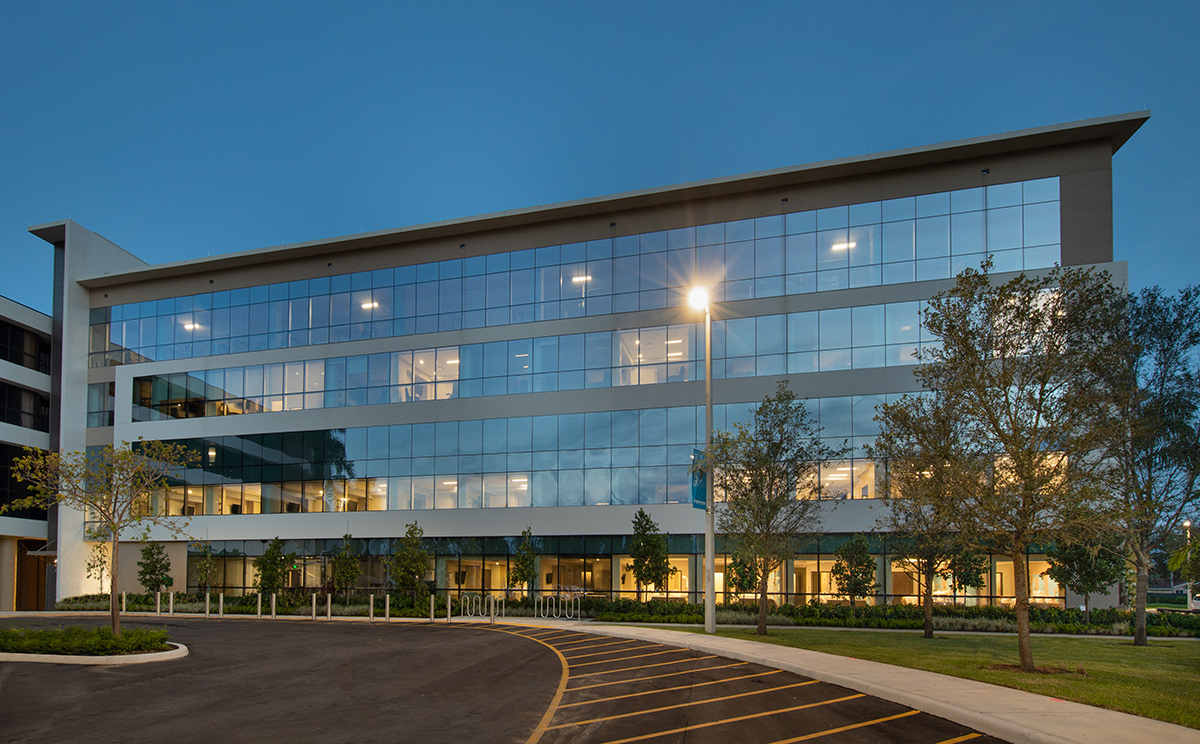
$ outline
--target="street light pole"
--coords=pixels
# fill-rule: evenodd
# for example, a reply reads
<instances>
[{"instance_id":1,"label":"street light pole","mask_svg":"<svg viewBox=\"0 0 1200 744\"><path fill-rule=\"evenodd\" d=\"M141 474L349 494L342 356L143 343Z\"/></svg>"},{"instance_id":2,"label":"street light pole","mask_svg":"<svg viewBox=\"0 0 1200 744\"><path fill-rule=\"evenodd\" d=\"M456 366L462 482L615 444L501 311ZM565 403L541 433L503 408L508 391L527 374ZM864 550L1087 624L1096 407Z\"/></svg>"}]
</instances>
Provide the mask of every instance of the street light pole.
<instances>
[{"instance_id":1,"label":"street light pole","mask_svg":"<svg viewBox=\"0 0 1200 744\"><path fill-rule=\"evenodd\" d=\"M712 336L711 315L707 292L701 288L696 288L691 293L689 300L693 308L705 310L705 458L706 507L705 512L705 586L704 629L707 634L715 634L715 530L714 473L710 463L713 427L712 369Z\"/></svg>"}]
</instances>

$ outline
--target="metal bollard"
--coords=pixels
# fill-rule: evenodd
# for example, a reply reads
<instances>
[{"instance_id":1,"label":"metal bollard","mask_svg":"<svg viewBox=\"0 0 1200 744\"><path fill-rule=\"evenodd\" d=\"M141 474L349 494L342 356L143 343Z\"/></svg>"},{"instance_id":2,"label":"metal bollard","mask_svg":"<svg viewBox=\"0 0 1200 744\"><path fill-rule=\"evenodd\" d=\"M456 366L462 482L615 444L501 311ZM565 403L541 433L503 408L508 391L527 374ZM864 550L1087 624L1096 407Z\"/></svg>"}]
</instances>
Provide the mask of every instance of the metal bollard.
<instances>
[{"instance_id":1,"label":"metal bollard","mask_svg":"<svg viewBox=\"0 0 1200 744\"><path fill-rule=\"evenodd\" d=\"M385 595L385 622L390 622L390 593Z\"/></svg>"},{"instance_id":2,"label":"metal bollard","mask_svg":"<svg viewBox=\"0 0 1200 744\"><path fill-rule=\"evenodd\" d=\"M219 608L218 612L220 617L224 617L224 603L223 601L224 597L223 592L218 595L219 599Z\"/></svg>"},{"instance_id":3,"label":"metal bollard","mask_svg":"<svg viewBox=\"0 0 1200 744\"><path fill-rule=\"evenodd\" d=\"M257 600L256 617L261 619L262 615L262 594L260 591L257 595Z\"/></svg>"},{"instance_id":4,"label":"metal bollard","mask_svg":"<svg viewBox=\"0 0 1200 744\"><path fill-rule=\"evenodd\" d=\"M451 622L451 599L448 591L446 599L447 623Z\"/></svg>"},{"instance_id":5,"label":"metal bollard","mask_svg":"<svg viewBox=\"0 0 1200 744\"><path fill-rule=\"evenodd\" d=\"M432 624L435 620L435 597L431 594L429 598L429 619Z\"/></svg>"},{"instance_id":6,"label":"metal bollard","mask_svg":"<svg viewBox=\"0 0 1200 744\"><path fill-rule=\"evenodd\" d=\"M276 618L276 593L272 592L271 597L271 618L274 619Z\"/></svg>"},{"instance_id":7,"label":"metal bollard","mask_svg":"<svg viewBox=\"0 0 1200 744\"><path fill-rule=\"evenodd\" d=\"M161 592L156 590L156 609L155 613L158 617L161 613Z\"/></svg>"},{"instance_id":8,"label":"metal bollard","mask_svg":"<svg viewBox=\"0 0 1200 744\"><path fill-rule=\"evenodd\" d=\"M369 593L369 611L368 616L369 622L373 622L374 618L374 595Z\"/></svg>"},{"instance_id":9,"label":"metal bollard","mask_svg":"<svg viewBox=\"0 0 1200 744\"><path fill-rule=\"evenodd\" d=\"M493 624L495 623L495 598L489 595L490 605L490 623Z\"/></svg>"},{"instance_id":10,"label":"metal bollard","mask_svg":"<svg viewBox=\"0 0 1200 744\"><path fill-rule=\"evenodd\" d=\"M211 593L206 591L205 612L205 617L208 618L211 616Z\"/></svg>"},{"instance_id":11,"label":"metal bollard","mask_svg":"<svg viewBox=\"0 0 1200 744\"><path fill-rule=\"evenodd\" d=\"M312 620L316 620L317 604L316 595L314 592L311 597L312 601L312 607L311 612Z\"/></svg>"},{"instance_id":12,"label":"metal bollard","mask_svg":"<svg viewBox=\"0 0 1200 744\"><path fill-rule=\"evenodd\" d=\"M126 598L127 592L122 592L121 609L122 614L126 613Z\"/></svg>"},{"instance_id":13,"label":"metal bollard","mask_svg":"<svg viewBox=\"0 0 1200 744\"><path fill-rule=\"evenodd\" d=\"M326 612L326 619L329 620L331 619L331 594L326 594L327 601Z\"/></svg>"},{"instance_id":14,"label":"metal bollard","mask_svg":"<svg viewBox=\"0 0 1200 744\"><path fill-rule=\"evenodd\" d=\"M174 612L173 606L174 604L174 591L172 591L168 593L169 595L169 616L173 616Z\"/></svg>"}]
</instances>

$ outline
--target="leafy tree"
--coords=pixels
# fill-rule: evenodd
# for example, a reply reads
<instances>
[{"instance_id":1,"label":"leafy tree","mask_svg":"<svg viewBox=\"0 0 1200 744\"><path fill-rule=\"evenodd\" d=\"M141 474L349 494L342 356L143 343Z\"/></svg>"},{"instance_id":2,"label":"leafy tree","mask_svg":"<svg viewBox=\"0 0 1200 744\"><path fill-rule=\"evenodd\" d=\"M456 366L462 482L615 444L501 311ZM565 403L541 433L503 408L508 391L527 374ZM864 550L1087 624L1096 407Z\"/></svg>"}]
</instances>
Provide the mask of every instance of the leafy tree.
<instances>
[{"instance_id":1,"label":"leafy tree","mask_svg":"<svg viewBox=\"0 0 1200 744\"><path fill-rule=\"evenodd\" d=\"M985 584L986 574L990 566L990 562L987 557L972 550L961 542L957 540L954 545L954 549L947 560L948 577L951 583L952 590L957 594L962 594L967 588L982 588Z\"/></svg>"},{"instance_id":2,"label":"leafy tree","mask_svg":"<svg viewBox=\"0 0 1200 744\"><path fill-rule=\"evenodd\" d=\"M718 529L735 539L740 555L751 563L758 578L759 612L757 634L766 634L767 591L769 575L795 552L798 539L819 529L819 503L815 500L800 495L817 493L820 468L846 451L832 448L820 438L820 428L785 381L780 381L774 395L768 396L756 407L750 424L736 424L733 432L715 432L711 446L692 466L705 467L711 464L715 475L714 486L724 498L718 512Z\"/></svg>"},{"instance_id":3,"label":"leafy tree","mask_svg":"<svg viewBox=\"0 0 1200 744\"><path fill-rule=\"evenodd\" d=\"M361 564L358 557L354 552L351 542L352 536L348 533L343 536L343 544L335 550L330 559L330 570L335 586L345 593L347 605L349 605L350 597L349 590L354 587L361 573Z\"/></svg>"},{"instance_id":4,"label":"leafy tree","mask_svg":"<svg viewBox=\"0 0 1200 744\"><path fill-rule=\"evenodd\" d=\"M393 585L400 591L407 593L416 605L422 602L428 595L428 588L424 580L429 561L429 553L422 547L423 531L417 522L407 524L404 538L393 541L391 554L384 561L388 575Z\"/></svg>"},{"instance_id":5,"label":"leafy tree","mask_svg":"<svg viewBox=\"0 0 1200 744\"><path fill-rule=\"evenodd\" d=\"M1113 318L1118 294L1106 275L1092 270L1056 269L1037 277L1023 275L996 286L985 271L968 270L960 274L954 287L931 298L923 317L924 326L938 342L922 349L916 376L962 428L951 466L953 490L914 491L909 497L934 510L972 549L1003 554L1012 560L1020 669L1035 671L1030 640L1028 554L1031 545L1052 543L1063 535L1090 533L1104 528L1101 449L1107 432L1108 410L1101 382L1122 337ZM960 463L983 465L976 472Z\"/></svg>"},{"instance_id":6,"label":"leafy tree","mask_svg":"<svg viewBox=\"0 0 1200 744\"><path fill-rule=\"evenodd\" d=\"M0 514L8 509L45 508L57 504L85 513L85 539L109 545L107 551L93 550L88 575L95 575L96 569L110 576L110 614L113 633L120 635L118 592L118 554L122 532L132 532L139 539L145 540L154 526L164 528L174 536L182 535L187 518L165 515L158 499L172 476L197 458L196 454L181 446L164 442L139 440L134 447L124 441L118 446L107 445L89 452L44 452L28 448L25 455L12 461L12 474L15 479L28 485L33 494L0 506Z\"/></svg>"},{"instance_id":7,"label":"leafy tree","mask_svg":"<svg viewBox=\"0 0 1200 744\"><path fill-rule=\"evenodd\" d=\"M161 544L156 542L148 542L143 544L140 551L141 556L138 562L138 581L148 593L152 594L161 590L167 586L171 568L170 560Z\"/></svg>"},{"instance_id":8,"label":"leafy tree","mask_svg":"<svg viewBox=\"0 0 1200 744\"><path fill-rule=\"evenodd\" d=\"M520 543L515 554L511 557L509 571L509 585L523 588L532 597L532 583L536 576L536 552L531 525L522 531Z\"/></svg>"},{"instance_id":9,"label":"leafy tree","mask_svg":"<svg viewBox=\"0 0 1200 744\"><path fill-rule=\"evenodd\" d=\"M903 571L914 580L922 599L924 638L933 638L933 587L935 578L955 578L952 563L963 564L969 554L959 534L942 511L953 508L954 495L985 466L986 461L972 460L963 439L965 435L959 418L953 414L943 396L915 393L879 407L877 418L882 430L867 450L868 455L886 466L884 502L887 508L877 522L878 527L891 535L891 549ZM975 569L960 566L961 586L981 586L983 578L977 555Z\"/></svg>"},{"instance_id":10,"label":"leafy tree","mask_svg":"<svg viewBox=\"0 0 1200 744\"><path fill-rule=\"evenodd\" d=\"M284 542L277 536L269 542L262 556L254 557L253 565L256 570L256 575L253 586L260 592L267 594L278 594L282 592L286 584L287 571L296 559L295 553L284 553Z\"/></svg>"},{"instance_id":11,"label":"leafy tree","mask_svg":"<svg viewBox=\"0 0 1200 744\"><path fill-rule=\"evenodd\" d=\"M1051 566L1044 574L1074 593L1085 595L1085 621L1090 624L1090 595L1094 593L1109 594L1111 586L1121 579L1127 564L1119 546L1111 538L1104 542L1083 543L1077 542L1060 542L1045 553Z\"/></svg>"},{"instance_id":12,"label":"leafy tree","mask_svg":"<svg viewBox=\"0 0 1200 744\"><path fill-rule=\"evenodd\" d=\"M832 577L837 581L840 592L849 597L853 610L856 598L864 598L876 592L878 584L875 579L877 570L876 560L871 556L868 541L864 535L857 534L850 540L845 542L835 550L836 560L831 570Z\"/></svg>"},{"instance_id":13,"label":"leafy tree","mask_svg":"<svg viewBox=\"0 0 1200 744\"><path fill-rule=\"evenodd\" d=\"M1146 604L1150 567L1155 549L1199 499L1198 478L1200 474L1200 371L1197 367L1197 351L1200 347L1200 287L1190 286L1171 297L1155 286L1121 299L1119 321L1128 341L1109 361L1107 383L1108 401L1114 425L1110 426L1105 461L1112 464L1110 487L1116 495L1115 522L1123 534L1135 570L1134 645L1147 646Z\"/></svg>"},{"instance_id":14,"label":"leafy tree","mask_svg":"<svg viewBox=\"0 0 1200 744\"><path fill-rule=\"evenodd\" d=\"M630 556L632 560L632 572L638 587L639 597L643 587L653 586L660 591L666 590L670 577L678 571L669 562L667 538L659 532L659 525L640 507L633 520L633 533L630 540Z\"/></svg>"},{"instance_id":15,"label":"leafy tree","mask_svg":"<svg viewBox=\"0 0 1200 744\"><path fill-rule=\"evenodd\" d=\"M726 566L725 579L726 590L739 594L751 592L758 588L758 577L754 567L751 562L735 554Z\"/></svg>"},{"instance_id":16,"label":"leafy tree","mask_svg":"<svg viewBox=\"0 0 1200 744\"><path fill-rule=\"evenodd\" d=\"M216 581L217 571L215 560L212 553L212 544L206 541L199 545L200 555L197 559L195 568L197 584L201 591L207 592Z\"/></svg>"}]
</instances>

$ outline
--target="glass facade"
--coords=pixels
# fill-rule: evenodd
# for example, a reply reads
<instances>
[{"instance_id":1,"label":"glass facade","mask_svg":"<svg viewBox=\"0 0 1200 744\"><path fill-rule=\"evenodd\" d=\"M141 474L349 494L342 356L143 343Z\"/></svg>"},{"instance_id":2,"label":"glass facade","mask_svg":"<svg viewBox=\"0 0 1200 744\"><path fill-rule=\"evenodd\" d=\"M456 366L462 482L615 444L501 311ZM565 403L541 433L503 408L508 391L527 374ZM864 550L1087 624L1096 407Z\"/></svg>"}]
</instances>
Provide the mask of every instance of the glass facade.
<instances>
[{"instance_id":1,"label":"glass facade","mask_svg":"<svg viewBox=\"0 0 1200 744\"><path fill-rule=\"evenodd\" d=\"M703 379L703 330L697 323L593 333L555 336L220 369L134 378L132 421L142 421L355 406L631 385L659 384ZM920 315L924 302L914 301L715 321L713 325L714 378L721 379L913 364L917 350L931 341L923 336Z\"/></svg>"},{"instance_id":2,"label":"glass facade","mask_svg":"<svg viewBox=\"0 0 1200 744\"><path fill-rule=\"evenodd\" d=\"M536 575L532 586L534 594L577 598L702 600L704 575L703 542L701 536L669 535L669 562L677 570L664 590L637 587L631 573L628 535L536 537ZM426 538L422 545L431 557L426 579L439 594L457 597L472 594L514 598L526 595L524 587L510 587L509 570L522 538L518 537L464 537L460 538ZM828 535L812 540L768 578L769 603L846 602L831 571L836 558L834 552L847 535ZM218 579L208 590L235 595L254 593L254 558L263 554L267 540L226 540L211 543ZM330 556L342 546L342 538L323 540L286 540L284 550L298 556L285 581L288 590L321 592L331 579ZM935 604L1013 604L1013 561L991 555L983 587L955 594L943 579L934 584ZM919 604L920 600L914 581L889 554L886 542L876 542L872 551L878 567L879 592L859 601L868 604ZM387 581L382 559L393 550L392 540L356 539L350 541L361 567L356 590L383 592ZM1062 607L1065 603L1061 587L1041 574L1049 564L1036 558L1028 561L1032 606ZM756 602L756 596L728 591L723 579L732 556L724 539L718 536L714 566L715 587L719 603ZM199 547L188 547L188 591L199 591L195 568L200 555Z\"/></svg>"},{"instance_id":3,"label":"glass facade","mask_svg":"<svg viewBox=\"0 0 1200 744\"><path fill-rule=\"evenodd\" d=\"M188 516L368 511L684 503L689 501L689 471L693 450L703 441L704 407L661 408L216 437L177 440L197 454L199 466L187 469L164 496L167 514ZM834 397L808 401L809 409L833 444L865 444L878 432L873 413L886 395ZM806 495L831 499L875 498L882 470L861 456L833 462L821 475L821 493ZM714 406L715 427L725 429L751 418L752 402Z\"/></svg>"},{"instance_id":4,"label":"glass facade","mask_svg":"<svg viewBox=\"0 0 1200 744\"><path fill-rule=\"evenodd\" d=\"M722 302L949 278L992 254L997 272L1052 267L1059 259L1059 178L1050 178L662 231L582 243L536 247L518 251L92 309L89 363L92 367L187 358L638 311L685 305L687 289L698 284L709 286L713 301Z\"/></svg>"}]
</instances>

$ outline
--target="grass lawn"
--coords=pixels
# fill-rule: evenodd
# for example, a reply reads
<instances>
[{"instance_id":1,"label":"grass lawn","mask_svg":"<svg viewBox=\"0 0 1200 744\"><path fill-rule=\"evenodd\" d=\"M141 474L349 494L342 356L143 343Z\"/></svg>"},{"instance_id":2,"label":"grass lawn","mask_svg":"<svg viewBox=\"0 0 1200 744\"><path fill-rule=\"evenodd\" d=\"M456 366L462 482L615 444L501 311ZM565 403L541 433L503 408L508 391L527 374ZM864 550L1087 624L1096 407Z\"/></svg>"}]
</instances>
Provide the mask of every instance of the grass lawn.
<instances>
[{"instance_id":1,"label":"grass lawn","mask_svg":"<svg viewBox=\"0 0 1200 744\"><path fill-rule=\"evenodd\" d=\"M1016 637L959 634L937 635L930 641L915 633L825 630L816 628L771 629L765 638L754 635L753 630L719 629L718 634L729 637L769 642L962 677L1153 718L1200 729L1200 640L1152 639L1149 647L1135 648L1129 638L1077 638L1034 635L1032 639L1034 662L1039 667L1059 667L1068 671L1054 674L1032 674L988 668L997 664L1018 664Z\"/></svg>"}]
</instances>

